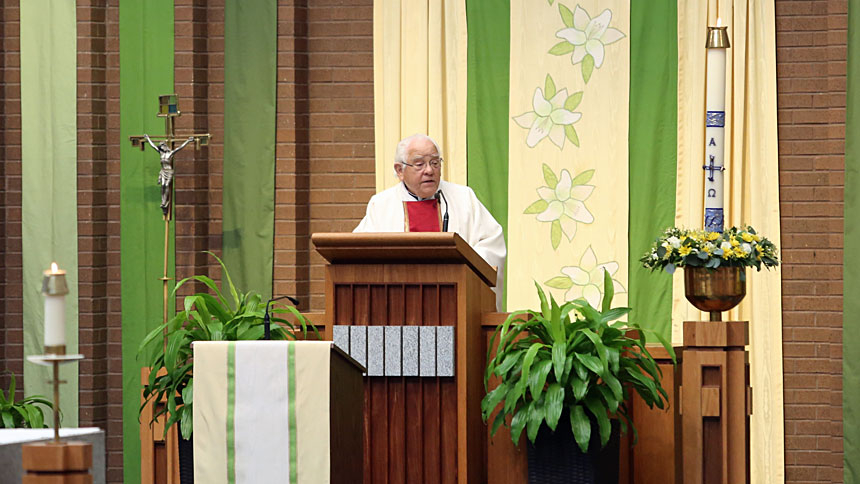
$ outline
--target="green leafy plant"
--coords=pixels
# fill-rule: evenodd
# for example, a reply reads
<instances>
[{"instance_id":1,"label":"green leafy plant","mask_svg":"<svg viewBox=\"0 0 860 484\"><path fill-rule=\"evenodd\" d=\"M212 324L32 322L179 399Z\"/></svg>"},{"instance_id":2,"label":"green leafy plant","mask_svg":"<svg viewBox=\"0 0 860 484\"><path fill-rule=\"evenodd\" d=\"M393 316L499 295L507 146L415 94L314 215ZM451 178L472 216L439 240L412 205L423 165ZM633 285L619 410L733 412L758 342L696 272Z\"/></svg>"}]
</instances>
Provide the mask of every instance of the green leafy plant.
<instances>
[{"instance_id":1,"label":"green leafy plant","mask_svg":"<svg viewBox=\"0 0 860 484\"><path fill-rule=\"evenodd\" d=\"M651 248L640 260L644 267L653 271L661 269L672 275L677 267L705 267L711 269L722 267L754 267L759 271L764 267L769 269L779 264L777 247L768 239L759 235L752 227L747 226L743 228L731 227L722 232L684 229L673 227L667 228L661 236L657 238Z\"/></svg>"},{"instance_id":2,"label":"green leafy plant","mask_svg":"<svg viewBox=\"0 0 860 484\"><path fill-rule=\"evenodd\" d=\"M44 410L40 404L52 410L52 403L44 397L39 395L28 396L18 401L14 400L16 385L15 375L10 373L10 386L6 394L0 388L0 428L46 428Z\"/></svg>"},{"instance_id":3,"label":"green leafy plant","mask_svg":"<svg viewBox=\"0 0 860 484\"><path fill-rule=\"evenodd\" d=\"M164 415L168 416L164 435L172 425L178 422L182 436L187 439L192 435L193 393L193 354L191 344L195 341L218 341L261 340L264 335L265 302L259 293L252 291L241 293L236 289L223 262L211 252L207 252L217 260L222 269L222 287L225 280L233 303L229 302L221 289L210 277L197 275L186 278L178 283L173 294L189 280L201 281L212 293L198 293L184 298L183 310L177 313L172 319L152 330L139 346L138 355L145 357L145 363L150 369L148 383L143 386L144 402L141 407L141 412L148 403L166 401L166 405L156 405L153 421ZM309 327L318 340L319 334L314 326L294 307L272 305L269 312L274 315L287 313L293 315L299 326L303 338L307 338ZM296 339L297 327L287 320L273 316L271 330L271 339L276 340Z\"/></svg>"},{"instance_id":4,"label":"green leafy plant","mask_svg":"<svg viewBox=\"0 0 860 484\"><path fill-rule=\"evenodd\" d=\"M486 391L493 376L498 378L498 385L486 394L481 403L483 419L487 421L495 409L499 408L490 430L493 435L503 423L510 426L512 440L517 444L523 431L533 444L541 425L546 425L555 432L564 409L568 410L571 429L579 448L586 452L592 437L592 423L596 423L602 448L609 441L611 426L610 418L618 416L623 432L630 425L635 437L636 430L628 416L628 403L632 390L639 394L648 407L665 408L668 397L660 382L662 373L645 346L645 330L632 323L615 321L629 313L630 308L611 308L613 285L610 274L604 273L604 294L599 311L582 298L559 305L551 296L549 302L540 286L536 283L542 311L518 311L513 313L495 331L490 342L484 381ZM674 360L674 354L670 345L663 343Z\"/></svg>"}]
</instances>

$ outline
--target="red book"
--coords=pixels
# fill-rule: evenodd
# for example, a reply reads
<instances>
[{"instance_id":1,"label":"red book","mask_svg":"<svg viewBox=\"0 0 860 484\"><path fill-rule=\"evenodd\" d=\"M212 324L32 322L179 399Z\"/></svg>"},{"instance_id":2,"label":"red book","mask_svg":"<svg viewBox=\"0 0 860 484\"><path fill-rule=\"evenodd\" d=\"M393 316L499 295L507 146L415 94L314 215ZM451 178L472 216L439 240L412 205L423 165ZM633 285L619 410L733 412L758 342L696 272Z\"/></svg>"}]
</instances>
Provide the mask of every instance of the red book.
<instances>
[{"instance_id":1,"label":"red book","mask_svg":"<svg viewBox=\"0 0 860 484\"><path fill-rule=\"evenodd\" d=\"M404 201L404 226L406 232L441 232L441 214L439 205L436 199L419 201Z\"/></svg>"}]
</instances>

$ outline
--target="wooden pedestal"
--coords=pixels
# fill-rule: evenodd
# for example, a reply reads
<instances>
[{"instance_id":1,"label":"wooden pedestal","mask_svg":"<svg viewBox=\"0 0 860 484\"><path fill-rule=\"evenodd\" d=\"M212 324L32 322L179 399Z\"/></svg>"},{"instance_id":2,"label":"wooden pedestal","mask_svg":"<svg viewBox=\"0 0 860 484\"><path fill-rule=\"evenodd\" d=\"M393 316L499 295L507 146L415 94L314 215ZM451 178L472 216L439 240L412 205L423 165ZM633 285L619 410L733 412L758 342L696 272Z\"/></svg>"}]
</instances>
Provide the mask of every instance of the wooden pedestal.
<instances>
[{"instance_id":1,"label":"wooden pedestal","mask_svg":"<svg viewBox=\"0 0 860 484\"><path fill-rule=\"evenodd\" d=\"M164 437L164 425L167 418L163 416L154 422L152 422L155 411L154 405L166 405L166 400L155 403L151 402L147 403L140 415L141 465L141 484L180 484L179 473L178 425L172 426ZM144 385L148 383L150 368L145 366L141 371L141 380ZM141 387L141 403L144 401ZM166 370L162 369L160 375Z\"/></svg>"},{"instance_id":2,"label":"wooden pedestal","mask_svg":"<svg viewBox=\"0 0 860 484\"><path fill-rule=\"evenodd\" d=\"M89 471L92 466L92 444L83 442L55 442L51 441L22 445L22 461L25 474L22 481L23 484L92 484L93 478Z\"/></svg>"},{"instance_id":3,"label":"wooden pedestal","mask_svg":"<svg viewBox=\"0 0 860 484\"><path fill-rule=\"evenodd\" d=\"M752 409L748 355L745 346L748 342L748 322L725 321L686 321L684 325L684 360L681 385L681 398L683 482L689 484L736 483L749 482L749 417Z\"/></svg>"}]
</instances>

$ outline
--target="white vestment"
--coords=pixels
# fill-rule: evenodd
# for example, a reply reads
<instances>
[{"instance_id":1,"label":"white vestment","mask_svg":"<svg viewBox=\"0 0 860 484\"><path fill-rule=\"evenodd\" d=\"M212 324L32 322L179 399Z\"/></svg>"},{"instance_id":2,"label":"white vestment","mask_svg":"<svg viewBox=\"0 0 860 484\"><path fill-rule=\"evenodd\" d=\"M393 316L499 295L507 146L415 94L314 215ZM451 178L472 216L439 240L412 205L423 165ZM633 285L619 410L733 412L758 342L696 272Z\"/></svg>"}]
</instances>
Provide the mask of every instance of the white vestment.
<instances>
[{"instance_id":1,"label":"white vestment","mask_svg":"<svg viewBox=\"0 0 860 484\"><path fill-rule=\"evenodd\" d=\"M498 223L478 199L471 188L441 180L439 187L444 197L440 199L442 215L447 207L449 218L448 231L457 233L490 265L497 268L497 280L495 289L497 311L501 311L502 304L504 273L504 264L506 256L506 249L502 227ZM403 201L413 201L417 200L407 190L402 182L397 185L373 196L368 203L366 215L353 232L404 232L404 216Z\"/></svg>"}]
</instances>

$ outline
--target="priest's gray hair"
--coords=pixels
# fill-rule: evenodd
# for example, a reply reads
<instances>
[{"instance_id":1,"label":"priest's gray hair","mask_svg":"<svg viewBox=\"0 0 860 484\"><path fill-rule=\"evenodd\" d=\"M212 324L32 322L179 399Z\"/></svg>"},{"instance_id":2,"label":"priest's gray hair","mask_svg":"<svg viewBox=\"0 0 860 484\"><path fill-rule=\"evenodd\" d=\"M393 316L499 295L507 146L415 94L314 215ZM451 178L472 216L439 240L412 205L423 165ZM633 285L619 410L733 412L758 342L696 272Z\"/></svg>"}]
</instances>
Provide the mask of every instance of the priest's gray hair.
<instances>
[{"instance_id":1,"label":"priest's gray hair","mask_svg":"<svg viewBox=\"0 0 860 484\"><path fill-rule=\"evenodd\" d=\"M409 146L414 140L421 139L429 140L434 146L436 148L437 154L441 156L441 150L435 140L424 134L414 134L403 139L397 144L395 156L395 164L401 164L407 161L406 158L408 154L407 150Z\"/></svg>"}]
</instances>

